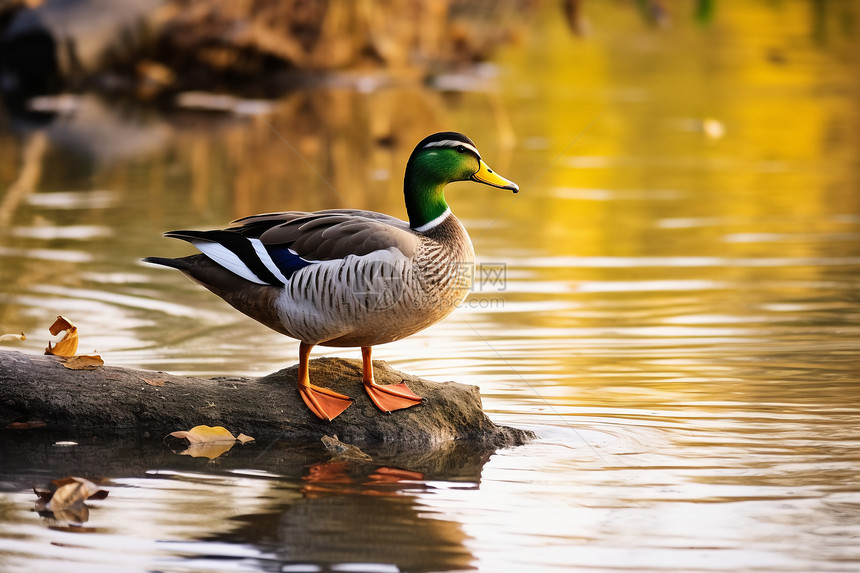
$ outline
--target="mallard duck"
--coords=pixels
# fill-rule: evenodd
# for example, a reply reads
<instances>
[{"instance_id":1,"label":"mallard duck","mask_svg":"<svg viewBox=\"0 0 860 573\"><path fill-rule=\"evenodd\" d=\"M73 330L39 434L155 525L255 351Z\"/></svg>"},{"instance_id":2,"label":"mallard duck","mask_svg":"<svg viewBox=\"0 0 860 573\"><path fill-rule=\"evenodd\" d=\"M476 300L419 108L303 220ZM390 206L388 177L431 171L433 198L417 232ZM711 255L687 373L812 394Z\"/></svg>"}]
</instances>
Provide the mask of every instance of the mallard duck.
<instances>
[{"instance_id":1,"label":"mallard duck","mask_svg":"<svg viewBox=\"0 0 860 573\"><path fill-rule=\"evenodd\" d=\"M201 253L181 258L148 257L144 261L178 269L243 313L278 332L299 340L298 391L308 407L319 419L332 420L352 404L352 398L310 383L308 369L309 356L313 346L362 347L363 383L368 396L381 411L389 412L417 405L423 400L404 384L380 385L374 382L371 347L401 339L444 319L468 294L475 251L465 228L452 213L442 192L449 182L470 180L517 193L519 186L493 172L482 159L474 143L462 133L442 132L428 136L417 145L406 164L404 194L409 222L372 211L341 209L306 212L293 211L256 215L236 220L227 229L204 231L171 231L164 236L190 241Z\"/></svg>"}]
</instances>

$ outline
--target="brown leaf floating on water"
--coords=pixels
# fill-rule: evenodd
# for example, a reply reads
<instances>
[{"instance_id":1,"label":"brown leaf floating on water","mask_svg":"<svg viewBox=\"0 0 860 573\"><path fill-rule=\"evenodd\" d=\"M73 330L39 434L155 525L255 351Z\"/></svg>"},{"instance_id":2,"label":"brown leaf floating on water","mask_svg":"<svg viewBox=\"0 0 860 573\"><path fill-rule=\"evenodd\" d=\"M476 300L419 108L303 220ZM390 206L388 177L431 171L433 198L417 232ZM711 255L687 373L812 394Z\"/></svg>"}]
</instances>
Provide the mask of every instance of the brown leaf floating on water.
<instances>
[{"instance_id":1,"label":"brown leaf floating on water","mask_svg":"<svg viewBox=\"0 0 860 573\"><path fill-rule=\"evenodd\" d=\"M52 480L52 484L58 488L54 495L53 501L61 488L69 485L78 484L83 486L82 494L85 494L84 500L101 500L108 496L108 491L100 487L91 481L84 478L73 476L68 477Z\"/></svg>"},{"instance_id":2,"label":"brown leaf floating on water","mask_svg":"<svg viewBox=\"0 0 860 573\"><path fill-rule=\"evenodd\" d=\"M46 503L52 498L53 492L49 489L33 486L33 491L39 497L39 502Z\"/></svg>"},{"instance_id":3,"label":"brown leaf floating on water","mask_svg":"<svg viewBox=\"0 0 860 573\"><path fill-rule=\"evenodd\" d=\"M33 486L33 491L37 495L36 510L40 512L50 512L56 520L77 523L82 523L88 520L89 510L84 502L88 500L101 500L107 497L108 491L100 487L89 480L72 476L64 478L53 480L51 489Z\"/></svg>"},{"instance_id":4,"label":"brown leaf floating on water","mask_svg":"<svg viewBox=\"0 0 860 573\"><path fill-rule=\"evenodd\" d=\"M77 481L72 481L59 486L46 505L46 509L52 511L63 510L84 502L89 496L89 490L85 484Z\"/></svg>"},{"instance_id":5,"label":"brown leaf floating on water","mask_svg":"<svg viewBox=\"0 0 860 573\"><path fill-rule=\"evenodd\" d=\"M108 490L100 489L93 493L86 499L91 500L103 500L108 496L109 492Z\"/></svg>"},{"instance_id":6,"label":"brown leaf floating on water","mask_svg":"<svg viewBox=\"0 0 860 573\"><path fill-rule=\"evenodd\" d=\"M74 527L53 525L51 529L81 533L94 531L92 528L86 529L77 524L83 524L89 520L89 509L86 504L81 503L65 509L52 511L54 519L59 522L64 522L68 524L75 524Z\"/></svg>"},{"instance_id":7,"label":"brown leaf floating on water","mask_svg":"<svg viewBox=\"0 0 860 573\"><path fill-rule=\"evenodd\" d=\"M58 315L56 320L49 329L52 336L56 336L61 332L65 331L66 333L63 338L54 345L49 342L44 354L65 357L75 356L78 344L78 338L77 327L65 318Z\"/></svg>"}]
</instances>

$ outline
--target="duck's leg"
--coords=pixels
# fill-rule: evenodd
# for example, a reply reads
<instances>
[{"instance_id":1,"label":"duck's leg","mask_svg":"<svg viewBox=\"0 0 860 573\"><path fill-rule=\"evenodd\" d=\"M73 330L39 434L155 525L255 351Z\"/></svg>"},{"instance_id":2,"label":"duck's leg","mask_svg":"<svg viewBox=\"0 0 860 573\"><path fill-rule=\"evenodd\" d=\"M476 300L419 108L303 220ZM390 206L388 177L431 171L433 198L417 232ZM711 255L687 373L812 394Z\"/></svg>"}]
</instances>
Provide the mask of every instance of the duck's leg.
<instances>
[{"instance_id":1,"label":"duck's leg","mask_svg":"<svg viewBox=\"0 0 860 573\"><path fill-rule=\"evenodd\" d=\"M298 389L303 400L310 410L320 419L331 421L352 404L353 399L328 389L311 384L309 378L309 355L313 346L302 342L300 348L298 379Z\"/></svg>"},{"instance_id":2,"label":"duck's leg","mask_svg":"<svg viewBox=\"0 0 860 573\"><path fill-rule=\"evenodd\" d=\"M424 399L412 392L405 383L386 385L375 384L371 356L371 347L362 347L363 371L363 381L365 389L372 402L381 410L388 413L392 411L411 407L421 403Z\"/></svg>"}]
</instances>

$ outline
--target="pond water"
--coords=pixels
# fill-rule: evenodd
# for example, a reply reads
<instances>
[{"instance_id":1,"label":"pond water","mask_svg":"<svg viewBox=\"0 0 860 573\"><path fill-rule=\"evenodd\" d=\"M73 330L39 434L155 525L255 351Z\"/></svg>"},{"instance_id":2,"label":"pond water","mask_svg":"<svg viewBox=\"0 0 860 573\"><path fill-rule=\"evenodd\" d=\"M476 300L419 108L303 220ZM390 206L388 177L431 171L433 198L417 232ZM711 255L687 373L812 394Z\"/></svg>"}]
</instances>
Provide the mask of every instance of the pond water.
<instances>
[{"instance_id":1,"label":"pond water","mask_svg":"<svg viewBox=\"0 0 860 573\"><path fill-rule=\"evenodd\" d=\"M761 1L729 7L720 2L709 22L678 3L669 27L647 25L630 3L589 3L590 36L575 37L553 3L523 25L522 36L486 66L438 76L426 86L395 75L337 76L274 101L232 101L229 112L192 109L193 100L167 112L87 95L39 101L41 116L2 115L0 144L0 329L29 336L1 348L41 353L57 313L78 325L82 351L97 350L108 364L205 376L266 374L296 362L298 344L248 320L177 273L140 264L141 256L189 254L186 245L159 237L167 229L217 227L241 215L286 209L365 208L402 216L402 169L414 143L433 130L454 129L471 135L490 166L522 186L518 195L463 182L449 186L447 200L469 229L485 273L467 303L448 319L406 340L376 348L374 356L417 376L479 385L486 411L496 422L534 430L540 438L529 445L488 454L453 449L425 459L373 447L371 465L331 462L320 444L254 443L212 461L176 455L157 439L5 432L0 453L0 568L4 571L558 571L856 571L860 566L860 293L860 10L847 3ZM81 523L38 514L32 487L66 475L82 475L111 489ZM314 354L358 358L358 349L315 349Z\"/></svg>"}]
</instances>

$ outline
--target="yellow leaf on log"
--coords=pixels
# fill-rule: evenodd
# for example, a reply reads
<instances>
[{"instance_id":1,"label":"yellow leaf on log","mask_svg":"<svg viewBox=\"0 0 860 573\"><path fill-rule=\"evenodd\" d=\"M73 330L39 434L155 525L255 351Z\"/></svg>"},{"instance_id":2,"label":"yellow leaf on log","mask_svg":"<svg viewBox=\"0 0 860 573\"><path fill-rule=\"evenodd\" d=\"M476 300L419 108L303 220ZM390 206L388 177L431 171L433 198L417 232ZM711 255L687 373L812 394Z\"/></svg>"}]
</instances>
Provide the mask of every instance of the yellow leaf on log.
<instances>
[{"instance_id":1,"label":"yellow leaf on log","mask_svg":"<svg viewBox=\"0 0 860 573\"><path fill-rule=\"evenodd\" d=\"M65 368L76 370L93 370L104 364L104 362L99 355L78 355L66 358L64 362L62 363Z\"/></svg>"},{"instance_id":2,"label":"yellow leaf on log","mask_svg":"<svg viewBox=\"0 0 860 573\"><path fill-rule=\"evenodd\" d=\"M62 316L58 316L56 320L49 329L50 333L54 336L58 335L61 331L66 331L64 337L54 345L49 342L44 354L66 357L74 356L76 352L78 344L78 340L77 327Z\"/></svg>"},{"instance_id":3,"label":"yellow leaf on log","mask_svg":"<svg viewBox=\"0 0 860 573\"><path fill-rule=\"evenodd\" d=\"M73 324L67 319L62 316L58 315L56 320L49 329L51 335L55 336L61 332L65 330L69 330L75 328Z\"/></svg>"}]
</instances>

